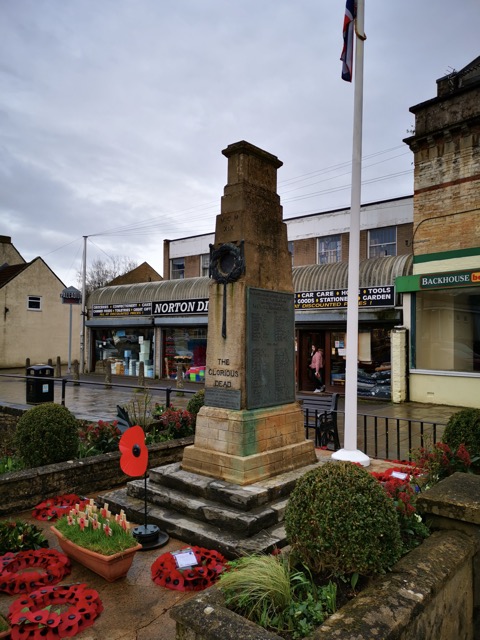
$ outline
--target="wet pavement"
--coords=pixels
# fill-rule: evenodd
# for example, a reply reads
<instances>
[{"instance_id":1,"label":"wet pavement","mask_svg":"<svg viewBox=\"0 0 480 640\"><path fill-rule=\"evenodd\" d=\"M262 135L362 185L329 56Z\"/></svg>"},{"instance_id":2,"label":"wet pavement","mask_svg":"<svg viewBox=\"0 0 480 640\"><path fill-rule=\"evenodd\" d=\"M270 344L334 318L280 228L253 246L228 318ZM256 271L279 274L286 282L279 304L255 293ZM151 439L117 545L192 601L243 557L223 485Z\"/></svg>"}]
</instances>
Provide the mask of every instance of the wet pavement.
<instances>
[{"instance_id":1,"label":"wet pavement","mask_svg":"<svg viewBox=\"0 0 480 640\"><path fill-rule=\"evenodd\" d=\"M67 382L65 386L65 406L79 418L95 421L99 419L107 420L114 419L117 414L117 405L125 406L138 395L138 379L127 376L112 376L112 386L108 387L103 376L98 374L86 374L80 376L80 383L76 384L72 376L62 372L62 376ZM358 413L410 420L434 422L440 424L446 424L450 416L461 408L459 407L409 402L398 404L385 400L358 398ZM145 385L151 395L152 401L164 405L168 393L173 406L185 406L194 393L203 387L202 383L184 381L184 388L177 388L175 380L158 380L145 378ZM21 377L26 374L22 368L12 370L0 370L0 405L26 409L32 407L26 401L26 381ZM53 385L54 402L62 403L62 389L61 378L55 378ZM338 411L343 414L344 406L344 398L340 395ZM308 393L299 392L297 397L300 399Z\"/></svg>"},{"instance_id":2,"label":"wet pavement","mask_svg":"<svg viewBox=\"0 0 480 640\"><path fill-rule=\"evenodd\" d=\"M170 608L192 596L194 592L187 593L169 590L156 585L152 582L150 569L155 559L163 553L180 549L188 543L170 538L166 546L154 550L138 552L127 576L113 583L109 583L74 561L71 575L62 581L63 584L84 583L98 592L105 609L94 624L76 637L84 640L175 640L175 624L169 615ZM78 417L95 421L99 419L110 420L115 418L117 405L124 406L135 396L135 386L128 388L125 384L135 384L134 380L114 377L112 381L116 386L107 389L101 376L89 375L83 377L80 385L74 385L70 379L65 388L65 405ZM458 408L410 403L398 405L388 402L359 400L359 412L371 415L435 421L443 425ZM7 371L0 371L0 405L25 409L31 407L26 402L26 382L18 377L24 374L23 370ZM165 404L166 388L170 388L171 401L174 406L184 406L195 391L201 388L200 384L186 382L184 394L169 381L147 380L147 385L154 401ZM31 512L26 512L7 518L30 520L44 530L52 548L59 548L56 539L50 531L50 524L31 519ZM0 593L0 613L6 614L15 597ZM61 382L54 384L54 402L61 402ZM379 470L389 464L379 460L373 460L371 470ZM316 451L320 459L329 458L330 454L326 451ZM338 407L343 412L343 398Z\"/></svg>"}]
</instances>

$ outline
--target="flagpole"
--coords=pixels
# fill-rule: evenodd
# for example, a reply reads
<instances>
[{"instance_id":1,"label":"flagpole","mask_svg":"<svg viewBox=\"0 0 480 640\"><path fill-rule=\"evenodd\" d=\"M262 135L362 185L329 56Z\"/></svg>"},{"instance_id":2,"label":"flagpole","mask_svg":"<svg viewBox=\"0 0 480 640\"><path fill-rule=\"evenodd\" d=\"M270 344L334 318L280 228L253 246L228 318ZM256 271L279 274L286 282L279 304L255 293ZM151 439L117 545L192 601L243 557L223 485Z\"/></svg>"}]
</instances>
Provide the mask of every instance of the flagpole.
<instances>
[{"instance_id":1,"label":"flagpole","mask_svg":"<svg viewBox=\"0 0 480 640\"><path fill-rule=\"evenodd\" d=\"M357 448L358 366L358 344L359 314L358 310L360 235L360 229L362 145L363 101L364 23L364 0L357 0L356 4L354 90L353 144L352 155L351 202L349 244L348 286L347 315L346 356L345 410L344 423L344 447L331 455L332 459L349 461L359 463L363 466L370 466L370 460L368 456Z\"/></svg>"}]
</instances>

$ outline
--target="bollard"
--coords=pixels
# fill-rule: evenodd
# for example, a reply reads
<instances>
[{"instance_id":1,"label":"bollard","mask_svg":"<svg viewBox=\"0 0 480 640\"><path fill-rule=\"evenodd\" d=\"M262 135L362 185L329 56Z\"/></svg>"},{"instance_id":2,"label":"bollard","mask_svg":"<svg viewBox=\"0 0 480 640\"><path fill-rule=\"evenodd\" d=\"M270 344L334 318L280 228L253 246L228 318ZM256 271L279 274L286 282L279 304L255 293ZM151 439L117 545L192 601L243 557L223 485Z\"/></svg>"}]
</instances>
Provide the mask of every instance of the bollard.
<instances>
[{"instance_id":1,"label":"bollard","mask_svg":"<svg viewBox=\"0 0 480 640\"><path fill-rule=\"evenodd\" d=\"M73 365L73 380L75 385L79 385L79 378L80 380L79 371L79 362L78 360L74 360Z\"/></svg>"},{"instance_id":2,"label":"bollard","mask_svg":"<svg viewBox=\"0 0 480 640\"><path fill-rule=\"evenodd\" d=\"M111 389L112 375L112 371L111 366L106 366L105 369L105 388L107 388Z\"/></svg>"},{"instance_id":3,"label":"bollard","mask_svg":"<svg viewBox=\"0 0 480 640\"><path fill-rule=\"evenodd\" d=\"M49 358L47 363L49 367L50 366L53 366L53 362L52 358Z\"/></svg>"},{"instance_id":4,"label":"bollard","mask_svg":"<svg viewBox=\"0 0 480 640\"><path fill-rule=\"evenodd\" d=\"M30 358L26 358L26 363L25 368L28 369L30 367L31 363L31 362Z\"/></svg>"},{"instance_id":5,"label":"bollard","mask_svg":"<svg viewBox=\"0 0 480 640\"><path fill-rule=\"evenodd\" d=\"M60 356L57 356L56 360L55 377L60 378L61 378L62 373L61 370L61 361Z\"/></svg>"},{"instance_id":6,"label":"bollard","mask_svg":"<svg viewBox=\"0 0 480 640\"><path fill-rule=\"evenodd\" d=\"M145 366L143 361L142 361L138 363L138 383L139 387L144 387L145 385L145 377L144 370Z\"/></svg>"}]
</instances>

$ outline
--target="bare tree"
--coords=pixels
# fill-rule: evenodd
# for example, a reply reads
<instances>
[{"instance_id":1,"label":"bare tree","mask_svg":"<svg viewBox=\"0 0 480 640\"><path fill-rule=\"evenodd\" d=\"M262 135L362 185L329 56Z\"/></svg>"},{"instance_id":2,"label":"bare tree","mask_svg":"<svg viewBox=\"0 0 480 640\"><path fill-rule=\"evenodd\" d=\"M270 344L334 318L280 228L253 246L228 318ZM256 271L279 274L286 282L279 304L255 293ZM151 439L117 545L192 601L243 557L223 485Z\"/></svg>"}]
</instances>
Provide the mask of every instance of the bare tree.
<instances>
[{"instance_id":1,"label":"bare tree","mask_svg":"<svg viewBox=\"0 0 480 640\"><path fill-rule=\"evenodd\" d=\"M95 290L107 285L110 281L119 276L125 274L139 266L137 262L125 256L123 257L115 256L108 261L97 259L93 260L86 272L86 294L87 296ZM77 272L77 281L81 290L83 276L82 272Z\"/></svg>"}]
</instances>

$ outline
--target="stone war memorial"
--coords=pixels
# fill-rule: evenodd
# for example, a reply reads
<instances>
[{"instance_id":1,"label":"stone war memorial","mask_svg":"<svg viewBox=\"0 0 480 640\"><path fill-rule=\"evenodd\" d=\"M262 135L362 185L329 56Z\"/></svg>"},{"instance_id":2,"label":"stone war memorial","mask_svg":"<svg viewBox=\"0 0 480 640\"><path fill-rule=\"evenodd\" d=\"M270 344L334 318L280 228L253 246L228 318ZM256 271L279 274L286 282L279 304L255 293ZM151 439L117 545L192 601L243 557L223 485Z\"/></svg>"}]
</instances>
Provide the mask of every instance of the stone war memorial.
<instances>
[{"instance_id":1,"label":"stone war memorial","mask_svg":"<svg viewBox=\"0 0 480 640\"><path fill-rule=\"evenodd\" d=\"M228 180L221 202L221 212L216 221L215 242L210 251L210 277L207 362L205 380L205 405L198 413L194 445L185 449L182 464L184 470L222 479L240 485L245 485L314 463L316 459L313 443L305 439L302 411L295 399L294 356L294 303L291 258L288 252L287 231L282 219L282 209L277 191L277 171L283 164L277 157L242 140L230 145L222 152L228 158Z\"/></svg>"},{"instance_id":2,"label":"stone war memorial","mask_svg":"<svg viewBox=\"0 0 480 640\"><path fill-rule=\"evenodd\" d=\"M126 489L116 490L100 497L118 509L124 509L130 521L143 516L146 486L149 521L172 536L188 543L215 549L230 558L243 554L268 552L286 545L284 515L288 498L298 478L318 463L313 441L306 440L302 411L295 398L294 305L291 261L277 188L277 170L282 164L277 157L243 141L228 146L223 152L228 160L228 178L216 223L215 242L211 247L207 361L205 381L205 403L198 413L193 445L185 446L182 461L150 469L147 485L140 479L129 482Z\"/></svg>"}]
</instances>

